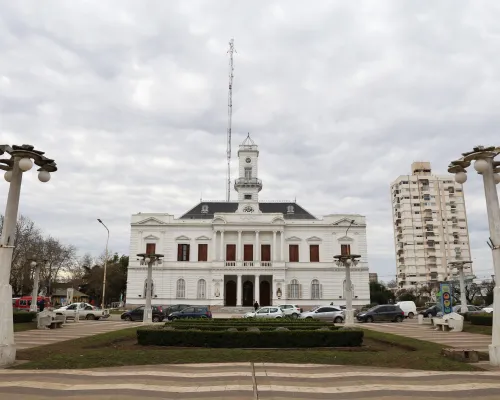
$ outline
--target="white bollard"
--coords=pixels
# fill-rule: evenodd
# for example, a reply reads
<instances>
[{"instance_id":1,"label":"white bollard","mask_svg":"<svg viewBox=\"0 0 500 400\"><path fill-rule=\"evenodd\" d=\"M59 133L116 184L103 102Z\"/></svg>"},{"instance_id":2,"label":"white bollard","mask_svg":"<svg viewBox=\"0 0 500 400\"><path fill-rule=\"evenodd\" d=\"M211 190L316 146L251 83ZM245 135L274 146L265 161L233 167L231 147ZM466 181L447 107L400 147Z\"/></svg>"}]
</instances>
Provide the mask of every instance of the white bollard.
<instances>
[{"instance_id":1,"label":"white bollard","mask_svg":"<svg viewBox=\"0 0 500 400\"><path fill-rule=\"evenodd\" d=\"M422 314L418 314L418 324L420 324L420 325L424 323L423 318L424 320L424 316Z\"/></svg>"}]
</instances>

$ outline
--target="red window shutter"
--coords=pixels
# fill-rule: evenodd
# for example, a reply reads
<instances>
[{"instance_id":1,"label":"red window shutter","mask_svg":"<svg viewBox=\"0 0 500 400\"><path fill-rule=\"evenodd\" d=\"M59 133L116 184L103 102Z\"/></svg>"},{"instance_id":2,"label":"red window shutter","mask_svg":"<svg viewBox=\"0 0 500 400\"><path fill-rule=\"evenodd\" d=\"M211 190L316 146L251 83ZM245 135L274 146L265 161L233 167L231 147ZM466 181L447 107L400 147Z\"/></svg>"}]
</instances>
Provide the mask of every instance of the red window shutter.
<instances>
[{"instance_id":1,"label":"red window shutter","mask_svg":"<svg viewBox=\"0 0 500 400\"><path fill-rule=\"evenodd\" d=\"M198 244L198 261L207 261L207 255L208 245L206 244Z\"/></svg>"},{"instance_id":2,"label":"red window shutter","mask_svg":"<svg viewBox=\"0 0 500 400\"><path fill-rule=\"evenodd\" d=\"M351 254L350 245L341 244L341 255L345 255L343 256L349 255Z\"/></svg>"},{"instance_id":3,"label":"red window shutter","mask_svg":"<svg viewBox=\"0 0 500 400\"><path fill-rule=\"evenodd\" d=\"M319 245L310 245L310 262L319 262Z\"/></svg>"},{"instance_id":4,"label":"red window shutter","mask_svg":"<svg viewBox=\"0 0 500 400\"><path fill-rule=\"evenodd\" d=\"M182 244L178 244L178 250L177 261L182 261L182 253L183 247L182 249Z\"/></svg>"},{"instance_id":5,"label":"red window shutter","mask_svg":"<svg viewBox=\"0 0 500 400\"><path fill-rule=\"evenodd\" d=\"M186 260L184 261L190 261L190 245L188 244L184 245L186 246Z\"/></svg>"},{"instance_id":6,"label":"red window shutter","mask_svg":"<svg viewBox=\"0 0 500 400\"><path fill-rule=\"evenodd\" d=\"M297 245L289 245L289 254L290 262L298 262L299 260L299 246Z\"/></svg>"},{"instance_id":7,"label":"red window shutter","mask_svg":"<svg viewBox=\"0 0 500 400\"><path fill-rule=\"evenodd\" d=\"M146 254L155 254L156 252L156 244L154 243L147 243L146 246Z\"/></svg>"}]
</instances>

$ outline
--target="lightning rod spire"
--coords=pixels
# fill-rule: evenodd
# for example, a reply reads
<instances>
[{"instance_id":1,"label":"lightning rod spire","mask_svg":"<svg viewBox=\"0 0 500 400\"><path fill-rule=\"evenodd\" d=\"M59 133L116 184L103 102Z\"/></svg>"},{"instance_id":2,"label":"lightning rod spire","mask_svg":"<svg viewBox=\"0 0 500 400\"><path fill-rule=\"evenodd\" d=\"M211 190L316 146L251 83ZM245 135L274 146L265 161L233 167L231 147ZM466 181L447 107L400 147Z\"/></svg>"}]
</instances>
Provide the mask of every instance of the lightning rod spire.
<instances>
[{"instance_id":1,"label":"lightning rod spire","mask_svg":"<svg viewBox=\"0 0 500 400\"><path fill-rule=\"evenodd\" d=\"M229 43L229 49L227 53L229 54L229 77L228 100L228 115L227 138L227 178L226 201L229 202L230 200L231 171L231 141L232 119L232 100L233 74L234 70L233 61L233 54L236 52L234 48L234 38L232 38Z\"/></svg>"}]
</instances>

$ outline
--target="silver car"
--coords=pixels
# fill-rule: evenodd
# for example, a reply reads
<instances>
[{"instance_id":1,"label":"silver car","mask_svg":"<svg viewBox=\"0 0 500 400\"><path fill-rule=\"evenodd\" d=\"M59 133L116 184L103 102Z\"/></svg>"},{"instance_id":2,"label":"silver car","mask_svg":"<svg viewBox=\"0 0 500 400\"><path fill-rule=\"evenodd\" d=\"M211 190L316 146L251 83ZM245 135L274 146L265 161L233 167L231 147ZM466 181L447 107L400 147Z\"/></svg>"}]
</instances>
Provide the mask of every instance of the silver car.
<instances>
[{"instance_id":1,"label":"silver car","mask_svg":"<svg viewBox=\"0 0 500 400\"><path fill-rule=\"evenodd\" d=\"M336 323L340 323L344 321L344 311L338 307L330 306L321 306L310 311L306 312L300 314L299 318L304 319L312 319L312 318L316 319L332 321Z\"/></svg>"},{"instance_id":2,"label":"silver car","mask_svg":"<svg viewBox=\"0 0 500 400\"><path fill-rule=\"evenodd\" d=\"M264 307L259 309L255 312L249 312L244 315L243 318L283 318L284 314L282 310L278 307L274 307L270 306L272 307Z\"/></svg>"}]
</instances>

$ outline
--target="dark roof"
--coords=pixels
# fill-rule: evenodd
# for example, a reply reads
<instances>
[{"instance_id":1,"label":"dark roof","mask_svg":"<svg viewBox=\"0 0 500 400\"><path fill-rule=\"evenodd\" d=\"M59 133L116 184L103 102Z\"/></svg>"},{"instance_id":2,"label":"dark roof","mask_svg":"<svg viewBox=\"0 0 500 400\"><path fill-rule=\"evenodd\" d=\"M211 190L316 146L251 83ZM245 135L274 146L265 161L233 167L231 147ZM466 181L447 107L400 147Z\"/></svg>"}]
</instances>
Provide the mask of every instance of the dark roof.
<instances>
[{"instance_id":1,"label":"dark roof","mask_svg":"<svg viewBox=\"0 0 500 400\"><path fill-rule=\"evenodd\" d=\"M61 289L55 289L52 294L52 296L59 296L66 297L67 295L67 289L63 289L59 288ZM89 297L89 296L75 289L74 289L73 293L73 297Z\"/></svg>"},{"instance_id":2,"label":"dark roof","mask_svg":"<svg viewBox=\"0 0 500 400\"><path fill-rule=\"evenodd\" d=\"M200 202L199 204L180 217L180 219L213 219L215 213L235 213L238 208L238 202ZM262 213L282 213L285 219L304 219L313 220L317 219L295 202L260 202L259 207ZM294 206L294 213L288 213L288 206ZM203 206L208 206L208 212L204 213L202 211Z\"/></svg>"}]
</instances>

